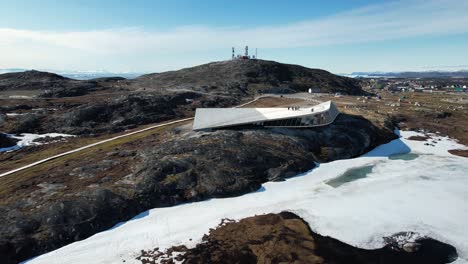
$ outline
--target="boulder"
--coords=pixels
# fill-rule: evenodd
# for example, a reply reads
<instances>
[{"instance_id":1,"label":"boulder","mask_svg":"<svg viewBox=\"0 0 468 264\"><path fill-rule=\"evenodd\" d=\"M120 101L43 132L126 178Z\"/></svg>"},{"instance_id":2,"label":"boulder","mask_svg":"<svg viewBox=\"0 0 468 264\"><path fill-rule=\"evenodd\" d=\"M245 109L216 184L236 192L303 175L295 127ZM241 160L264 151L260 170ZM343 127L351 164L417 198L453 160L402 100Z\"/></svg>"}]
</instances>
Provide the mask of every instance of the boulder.
<instances>
[{"instance_id":1,"label":"boulder","mask_svg":"<svg viewBox=\"0 0 468 264\"><path fill-rule=\"evenodd\" d=\"M16 142L19 140L14 139L3 133L0 133L0 148L6 148L11 147L16 145Z\"/></svg>"}]
</instances>

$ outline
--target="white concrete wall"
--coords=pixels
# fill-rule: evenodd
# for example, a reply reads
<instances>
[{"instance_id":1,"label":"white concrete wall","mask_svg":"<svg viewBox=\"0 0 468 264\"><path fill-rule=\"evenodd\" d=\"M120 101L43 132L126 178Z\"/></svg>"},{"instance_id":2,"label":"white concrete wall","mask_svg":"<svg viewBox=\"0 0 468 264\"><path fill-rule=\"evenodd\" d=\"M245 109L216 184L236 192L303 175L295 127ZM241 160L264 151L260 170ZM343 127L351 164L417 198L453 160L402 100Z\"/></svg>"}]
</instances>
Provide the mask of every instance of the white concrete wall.
<instances>
[{"instance_id":1,"label":"white concrete wall","mask_svg":"<svg viewBox=\"0 0 468 264\"><path fill-rule=\"evenodd\" d=\"M295 118L311 117L319 114L323 114L325 118L321 124L332 122L338 113L336 106L330 101L308 108L300 108L296 110L285 108L198 108L196 111L193 127L194 130L217 128L240 125L258 123L268 121Z\"/></svg>"}]
</instances>

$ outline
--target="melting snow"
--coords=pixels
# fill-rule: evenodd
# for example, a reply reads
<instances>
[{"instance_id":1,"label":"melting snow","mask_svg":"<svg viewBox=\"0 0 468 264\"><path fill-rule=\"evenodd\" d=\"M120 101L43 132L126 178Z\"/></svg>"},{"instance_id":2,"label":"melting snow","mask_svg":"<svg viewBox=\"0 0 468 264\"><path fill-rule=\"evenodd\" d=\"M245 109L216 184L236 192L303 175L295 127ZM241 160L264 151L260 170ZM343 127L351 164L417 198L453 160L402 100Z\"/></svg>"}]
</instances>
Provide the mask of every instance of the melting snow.
<instances>
[{"instance_id":1,"label":"melting snow","mask_svg":"<svg viewBox=\"0 0 468 264\"><path fill-rule=\"evenodd\" d=\"M27 114L25 113L6 113L6 116L8 117L19 116Z\"/></svg>"},{"instance_id":2,"label":"melting snow","mask_svg":"<svg viewBox=\"0 0 468 264\"><path fill-rule=\"evenodd\" d=\"M16 150L26 146L47 144L46 143L40 142L33 142L38 139L50 137L51 138L73 137L75 137L76 136L72 135L56 133L36 134L24 133L19 135L14 135L8 134L9 137L14 138L20 140L13 146L4 148L0 148L0 152L4 152ZM60 141L60 139L58 140L50 141L52 142L56 142Z\"/></svg>"},{"instance_id":3,"label":"melting snow","mask_svg":"<svg viewBox=\"0 0 468 264\"><path fill-rule=\"evenodd\" d=\"M117 225L111 229L97 234L85 240L77 242L31 260L27 263L116 263L124 260L128 263L139 263L135 258L141 249L149 250L158 247L162 250L173 245L183 244L193 247L209 229L219 224L222 218L239 219L254 215L288 210L297 213L309 223L312 229L322 234L331 236L356 246L367 248L377 248L384 244L383 237L402 231L412 231L455 245L460 256L456 263L468 263L468 229L466 225L468 218L468 164L467 159L452 155L446 150L465 147L448 138L431 135L438 142L432 146L424 145L425 142L407 140L408 137L422 134L415 132L401 132L403 137L381 146L358 158L321 164L313 170L283 182L266 182L259 191L234 198L215 199L165 208L157 208L142 213L131 220ZM341 176L350 169L373 165L373 169L362 178L347 182L335 188L325 183L330 180ZM421 154L413 160L397 159L388 159L391 155L409 153Z\"/></svg>"}]
</instances>

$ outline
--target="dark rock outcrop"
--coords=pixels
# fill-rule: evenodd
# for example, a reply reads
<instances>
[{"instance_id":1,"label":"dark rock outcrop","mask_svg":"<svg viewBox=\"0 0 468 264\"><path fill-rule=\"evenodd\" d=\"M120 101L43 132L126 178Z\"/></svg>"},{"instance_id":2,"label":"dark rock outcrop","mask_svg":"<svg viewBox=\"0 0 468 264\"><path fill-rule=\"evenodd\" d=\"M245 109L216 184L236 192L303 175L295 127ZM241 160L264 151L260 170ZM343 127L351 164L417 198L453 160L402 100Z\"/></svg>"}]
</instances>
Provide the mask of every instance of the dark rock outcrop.
<instances>
[{"instance_id":1,"label":"dark rock outcrop","mask_svg":"<svg viewBox=\"0 0 468 264\"><path fill-rule=\"evenodd\" d=\"M14 138L9 137L5 134L4 133L0 133L0 148L5 148L10 147L16 145L17 140L13 139Z\"/></svg>"},{"instance_id":2,"label":"dark rock outcrop","mask_svg":"<svg viewBox=\"0 0 468 264\"><path fill-rule=\"evenodd\" d=\"M325 127L310 129L264 129L220 130L208 133L198 132L189 132L163 144L160 148L151 149L145 155L145 160L137 173L143 178L137 187L137 195L146 207L167 206L181 202L241 194L258 189L263 182L282 179L296 175L309 170L315 166L313 161L326 162L339 159L356 157L383 143L387 142L396 137L389 129L383 131L372 125L368 120L355 116L340 114L333 124Z\"/></svg>"},{"instance_id":3,"label":"dark rock outcrop","mask_svg":"<svg viewBox=\"0 0 468 264\"><path fill-rule=\"evenodd\" d=\"M420 238L413 242L404 243L407 245L419 245L410 251L395 247L391 243L379 249L370 250L362 249L349 245L331 237L321 235L312 231L306 222L298 216L289 212L283 212L279 214L269 214L245 218L237 222L226 219L215 229L211 229L208 235L204 235L203 242L190 249L184 246L175 246L163 252L157 249L147 251L142 249L142 254L136 258L143 263L158 263L162 261L169 263L174 260L192 264L217 263L235 264L240 263L306 263L321 264L325 263L334 264L434 264L450 263L457 259L457 251L453 246L430 238ZM178 254L173 258L173 252Z\"/></svg>"},{"instance_id":4,"label":"dark rock outcrop","mask_svg":"<svg viewBox=\"0 0 468 264\"><path fill-rule=\"evenodd\" d=\"M40 128L42 124L41 119L45 117L41 114L29 113L18 117L18 120L14 125L10 132L13 133L17 134L24 133L32 133L36 132Z\"/></svg>"},{"instance_id":5,"label":"dark rock outcrop","mask_svg":"<svg viewBox=\"0 0 468 264\"><path fill-rule=\"evenodd\" d=\"M74 106L64 110L53 111L46 114L39 112L33 112L16 117L10 126L9 133L46 133L55 132L80 135L111 133L119 132L128 129L135 128L136 126L165 121L170 119L181 118L193 115L193 109L196 107L211 107L215 106L222 107L238 104L238 100L230 97L208 96L203 97L200 94L191 92L173 93L164 94L154 93L139 93L122 95L118 97L101 100L92 101ZM4 111L10 111L17 107L10 107Z\"/></svg>"},{"instance_id":6,"label":"dark rock outcrop","mask_svg":"<svg viewBox=\"0 0 468 264\"><path fill-rule=\"evenodd\" d=\"M112 227L116 223L116 219L128 220L132 216L138 213L137 209L134 205L134 202L105 189L100 188L79 194L75 198L54 204L48 207L43 208L37 213L32 215L20 212L21 203L12 206L4 207L0 207L1 219L6 221L0 226L0 255L2 258L2 263L17 263L40 253L50 251L69 243L86 238L94 234L98 230L104 230Z\"/></svg>"},{"instance_id":7,"label":"dark rock outcrop","mask_svg":"<svg viewBox=\"0 0 468 264\"><path fill-rule=\"evenodd\" d=\"M201 96L195 93L186 92L166 95L152 95L138 94L121 96L121 97L103 102L92 102L75 108L57 117L52 124L55 123L60 127L59 131L65 133L76 134L105 133L123 131L123 130L150 123L156 123L174 118L183 117L183 113L178 112L177 106L189 105L187 99L194 99ZM232 103L237 101L230 101Z\"/></svg>"},{"instance_id":8,"label":"dark rock outcrop","mask_svg":"<svg viewBox=\"0 0 468 264\"><path fill-rule=\"evenodd\" d=\"M1 127L5 122L6 115L5 114L1 112L2 109L0 107L0 125Z\"/></svg>"}]
</instances>

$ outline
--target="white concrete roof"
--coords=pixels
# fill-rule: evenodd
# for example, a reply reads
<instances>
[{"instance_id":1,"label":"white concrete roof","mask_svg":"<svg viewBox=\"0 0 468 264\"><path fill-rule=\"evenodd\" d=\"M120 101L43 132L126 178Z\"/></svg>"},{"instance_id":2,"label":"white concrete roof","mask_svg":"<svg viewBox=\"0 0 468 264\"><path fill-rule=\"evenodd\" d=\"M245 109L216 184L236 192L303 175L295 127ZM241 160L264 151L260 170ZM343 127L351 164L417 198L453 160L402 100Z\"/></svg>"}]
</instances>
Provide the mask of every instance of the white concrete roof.
<instances>
[{"instance_id":1,"label":"white concrete roof","mask_svg":"<svg viewBox=\"0 0 468 264\"><path fill-rule=\"evenodd\" d=\"M238 125L246 124L264 121L284 119L298 117L306 116L314 113L318 113L326 111L330 108L331 100L312 107L306 108L300 108L297 110L292 110L287 108L197 108L193 125L193 129L196 130L210 128L215 128Z\"/></svg>"}]
</instances>

